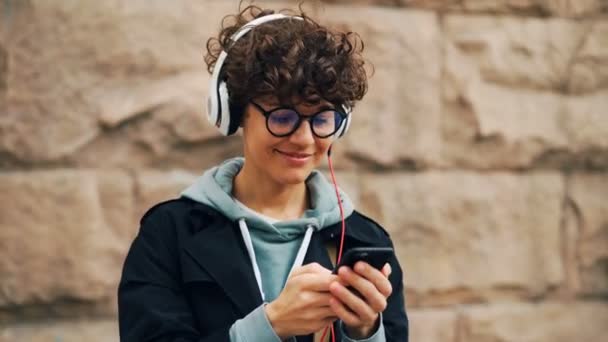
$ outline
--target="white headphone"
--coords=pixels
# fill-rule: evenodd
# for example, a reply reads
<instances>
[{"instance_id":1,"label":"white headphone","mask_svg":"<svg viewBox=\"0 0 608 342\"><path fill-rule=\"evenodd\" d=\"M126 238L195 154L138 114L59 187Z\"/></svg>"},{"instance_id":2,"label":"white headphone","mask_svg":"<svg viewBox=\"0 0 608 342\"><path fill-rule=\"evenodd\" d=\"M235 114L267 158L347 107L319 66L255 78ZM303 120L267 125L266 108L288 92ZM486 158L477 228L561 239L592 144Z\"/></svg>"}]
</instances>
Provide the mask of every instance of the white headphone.
<instances>
[{"instance_id":1,"label":"white headphone","mask_svg":"<svg viewBox=\"0 0 608 342\"><path fill-rule=\"evenodd\" d=\"M226 136L234 134L237 131L240 124L240 113L231 113L229 105L229 96L226 83L224 79L220 79L221 70L227 55L226 51L222 51L218 57L210 79L209 92L207 103L207 116L210 123L218 128L221 134ZM303 18L298 16L289 16L279 13L260 17L249 22L242 27L235 33L230 38L233 44L240 38L256 26L268 22L281 19L291 18L299 20L303 20ZM343 112L347 115L345 119L334 136L338 138L342 137L347 131L350 126L351 120L351 108L346 105L342 105Z\"/></svg>"}]
</instances>

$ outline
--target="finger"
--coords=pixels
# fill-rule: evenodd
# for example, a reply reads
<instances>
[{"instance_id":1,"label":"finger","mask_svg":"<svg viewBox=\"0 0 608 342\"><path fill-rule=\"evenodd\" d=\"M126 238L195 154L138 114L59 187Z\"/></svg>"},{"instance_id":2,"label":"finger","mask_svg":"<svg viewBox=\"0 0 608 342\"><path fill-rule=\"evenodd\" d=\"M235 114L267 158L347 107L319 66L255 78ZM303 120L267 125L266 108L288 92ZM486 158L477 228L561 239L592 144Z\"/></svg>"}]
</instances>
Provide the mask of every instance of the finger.
<instances>
[{"instance_id":1,"label":"finger","mask_svg":"<svg viewBox=\"0 0 608 342\"><path fill-rule=\"evenodd\" d=\"M362 325L363 322L358 318L356 314L351 311L339 300L335 298L330 298L330 306L333 311L338 318L343 321L344 324L351 326L357 326Z\"/></svg>"},{"instance_id":2,"label":"finger","mask_svg":"<svg viewBox=\"0 0 608 342\"><path fill-rule=\"evenodd\" d=\"M316 321L335 320L338 318L336 314L331 307L328 300L327 306L320 308L312 308L307 310L303 310L299 318L303 320Z\"/></svg>"},{"instance_id":3,"label":"finger","mask_svg":"<svg viewBox=\"0 0 608 342\"><path fill-rule=\"evenodd\" d=\"M367 263L363 262L358 262L355 266L355 272L372 283L381 294L386 298L392 293L392 286L386 275L382 272L376 269ZM387 264L386 263L385 268Z\"/></svg>"},{"instance_id":4,"label":"finger","mask_svg":"<svg viewBox=\"0 0 608 342\"><path fill-rule=\"evenodd\" d=\"M388 278L392 272L392 268L390 264L391 263L386 263L383 268L382 271L383 274Z\"/></svg>"},{"instance_id":5,"label":"finger","mask_svg":"<svg viewBox=\"0 0 608 342\"><path fill-rule=\"evenodd\" d=\"M300 275L294 276L292 282L296 283L298 287L302 290L314 291L325 292L329 291L329 285L334 281L338 281L338 276L331 274L316 274L306 273Z\"/></svg>"},{"instance_id":6,"label":"finger","mask_svg":"<svg viewBox=\"0 0 608 342\"><path fill-rule=\"evenodd\" d=\"M359 297L338 282L331 283L330 290L331 294L337 299L341 301L343 305L350 309L360 320L366 322L370 322L374 321L377 316L377 312L365 302L365 300ZM330 298L330 306L333 299Z\"/></svg>"},{"instance_id":7,"label":"finger","mask_svg":"<svg viewBox=\"0 0 608 342\"><path fill-rule=\"evenodd\" d=\"M331 296L330 292L324 292L304 291L300 291L295 299L305 306L308 307L328 307Z\"/></svg>"},{"instance_id":8,"label":"finger","mask_svg":"<svg viewBox=\"0 0 608 342\"><path fill-rule=\"evenodd\" d=\"M305 328L305 331L301 332L307 334L311 332L316 331L330 325L339 318L338 317L328 304L326 308L314 310L308 310L302 311L302 315L299 316L300 322L300 328Z\"/></svg>"},{"instance_id":9,"label":"finger","mask_svg":"<svg viewBox=\"0 0 608 342\"><path fill-rule=\"evenodd\" d=\"M311 263L298 267L296 267L291 275L292 276L300 275L301 274L312 273L331 274L331 270L328 269L322 266L318 263L314 262L315 263Z\"/></svg>"},{"instance_id":10,"label":"finger","mask_svg":"<svg viewBox=\"0 0 608 342\"><path fill-rule=\"evenodd\" d=\"M386 298L384 294L380 292L374 283L348 268L340 268L339 275L342 279L347 281L354 289L360 293L366 305L372 308L374 312L382 312L386 307ZM378 270L372 270L380 274L378 276L381 281L388 282L390 287L390 283ZM356 265L357 269L362 265Z\"/></svg>"}]
</instances>

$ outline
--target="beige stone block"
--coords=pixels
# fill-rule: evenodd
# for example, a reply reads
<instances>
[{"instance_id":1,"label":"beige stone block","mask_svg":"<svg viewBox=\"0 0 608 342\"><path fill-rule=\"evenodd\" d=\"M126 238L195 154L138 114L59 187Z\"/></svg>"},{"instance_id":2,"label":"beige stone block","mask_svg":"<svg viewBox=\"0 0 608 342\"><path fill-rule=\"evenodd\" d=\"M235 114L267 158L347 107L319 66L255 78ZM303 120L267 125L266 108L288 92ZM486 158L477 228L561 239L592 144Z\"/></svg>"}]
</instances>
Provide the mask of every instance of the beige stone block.
<instances>
[{"instance_id":1,"label":"beige stone block","mask_svg":"<svg viewBox=\"0 0 608 342\"><path fill-rule=\"evenodd\" d=\"M179 197L181 192L196 181L196 180L203 172L202 170L200 175L181 170L161 171L156 170L139 171L136 176L137 200L137 217L139 218L150 208L158 203Z\"/></svg>"},{"instance_id":2,"label":"beige stone block","mask_svg":"<svg viewBox=\"0 0 608 342\"><path fill-rule=\"evenodd\" d=\"M444 87L444 114L442 118L442 155L447 163L461 166L487 168L516 168L533 166L555 151L559 151L567 155L556 164L566 167L577 164L585 164L577 161L590 151L597 150L601 151L606 148L606 125L603 119L608 97L603 89L586 94L560 95L556 90L562 89L570 74L570 61L577 52L577 47L583 39L587 25L561 19L547 20L479 17L467 18L460 16L449 16L446 22L446 31L449 38L446 43L446 69Z\"/></svg>"},{"instance_id":3,"label":"beige stone block","mask_svg":"<svg viewBox=\"0 0 608 342\"><path fill-rule=\"evenodd\" d=\"M576 152L592 148L608 148L608 120L606 120L606 110L608 110L608 91L602 91L587 95L562 97L554 93L508 89L490 84L482 85L478 83L471 87L468 97L471 101L473 110L477 115L479 135L486 136L500 135L506 143L513 144L519 142L527 142L532 144L532 140L544 143L544 149L551 148L558 148ZM507 108L506 103L512 104Z\"/></svg>"},{"instance_id":4,"label":"beige stone block","mask_svg":"<svg viewBox=\"0 0 608 342\"><path fill-rule=\"evenodd\" d=\"M118 322L111 319L87 321L86 320L69 322L62 321L50 323L26 323L0 328L0 342L13 342L17 341L30 342L53 342L57 341L66 342L80 342L84 341L91 342L114 342L119 340L118 327Z\"/></svg>"},{"instance_id":5,"label":"beige stone block","mask_svg":"<svg viewBox=\"0 0 608 342\"><path fill-rule=\"evenodd\" d=\"M8 66L8 53L0 40L0 108L4 108L5 104L5 100L7 88Z\"/></svg>"},{"instance_id":6,"label":"beige stone block","mask_svg":"<svg viewBox=\"0 0 608 342\"><path fill-rule=\"evenodd\" d=\"M604 89L608 87L608 37L608 21L604 20L598 20L590 23L583 42L572 62L570 76L568 82L568 89L570 92L577 93L587 92L591 90L600 88ZM608 10L608 1L606 7Z\"/></svg>"},{"instance_id":7,"label":"beige stone block","mask_svg":"<svg viewBox=\"0 0 608 342\"><path fill-rule=\"evenodd\" d=\"M582 18L599 16L600 12L606 12L608 9L608 5L605 0L545 0L540 2L540 7L552 15L566 17L575 17Z\"/></svg>"},{"instance_id":8,"label":"beige stone block","mask_svg":"<svg viewBox=\"0 0 608 342\"><path fill-rule=\"evenodd\" d=\"M125 171L108 169L102 169L94 171L97 178L97 184L99 195L99 200L103 215L103 222L119 239L125 243L125 251L134 236L136 222L135 210L136 208L135 183L132 176Z\"/></svg>"},{"instance_id":9,"label":"beige stone block","mask_svg":"<svg viewBox=\"0 0 608 342\"><path fill-rule=\"evenodd\" d=\"M518 303L499 304L495 305L471 308L463 310L466 332L463 340L469 342L492 342L496 341L507 342L558 342L581 341L597 342L604 341L608 333L608 307L605 303L581 302L552 302L536 304Z\"/></svg>"},{"instance_id":10,"label":"beige stone block","mask_svg":"<svg viewBox=\"0 0 608 342\"><path fill-rule=\"evenodd\" d=\"M323 2L331 4L349 5L370 6L394 6L398 4L400 0L323 0Z\"/></svg>"},{"instance_id":11,"label":"beige stone block","mask_svg":"<svg viewBox=\"0 0 608 342\"><path fill-rule=\"evenodd\" d=\"M575 96L566 98L563 113L558 119L563 126L569 143L570 149L577 150L581 150L593 148L608 148L608 89L583 96Z\"/></svg>"},{"instance_id":12,"label":"beige stone block","mask_svg":"<svg viewBox=\"0 0 608 342\"><path fill-rule=\"evenodd\" d=\"M497 84L536 89L561 89L569 76L569 65L591 24L586 22L580 22L562 19L545 19L483 16L477 17L458 15L448 15L444 27L448 47L452 48L446 59L446 72L453 77L462 78L468 70L461 70L460 65L463 61L454 59L452 54L463 54L467 63L472 63L478 71L480 80Z\"/></svg>"},{"instance_id":13,"label":"beige stone block","mask_svg":"<svg viewBox=\"0 0 608 342\"><path fill-rule=\"evenodd\" d=\"M325 22L359 33L365 45L364 55L374 66L375 74L369 79L369 91L365 98L354 108L352 125L348 135L341 142L347 155L356 160L383 166L397 166L404 162L413 160L419 164L433 164L438 162L439 144L439 119L440 111L439 88L440 64L440 37L437 17L433 13L418 11L410 11L380 8L348 7L327 6L320 14Z\"/></svg>"},{"instance_id":14,"label":"beige stone block","mask_svg":"<svg viewBox=\"0 0 608 342\"><path fill-rule=\"evenodd\" d=\"M482 174L455 171L451 172L431 172L420 174L393 173L363 176L361 198L364 210L386 227L395 243L399 259L403 265L405 282L408 289L409 301L412 305L439 305L502 298L518 298L538 295L560 284L564 277L560 246L560 221L562 201L565 195L564 182L559 173L539 172L517 175L499 172Z\"/></svg>"},{"instance_id":15,"label":"beige stone block","mask_svg":"<svg viewBox=\"0 0 608 342\"><path fill-rule=\"evenodd\" d=\"M606 12L608 9L608 4L603 0L323 0L328 3L352 4L374 6L390 6L411 7L438 10L441 11L462 11L475 13L479 12L484 13L505 13L525 15L572 17L583 17L597 16L600 11Z\"/></svg>"},{"instance_id":16,"label":"beige stone block","mask_svg":"<svg viewBox=\"0 0 608 342\"><path fill-rule=\"evenodd\" d=\"M583 17L596 15L602 8L602 0L497 0L465 0L463 4L464 9L471 11L477 11L508 12L523 13L521 14L531 13L541 15L547 15L569 17Z\"/></svg>"},{"instance_id":17,"label":"beige stone block","mask_svg":"<svg viewBox=\"0 0 608 342\"><path fill-rule=\"evenodd\" d=\"M455 342L457 334L457 318L455 313L447 310L427 309L408 310L410 334L409 339L411 341L438 342Z\"/></svg>"},{"instance_id":18,"label":"beige stone block","mask_svg":"<svg viewBox=\"0 0 608 342\"><path fill-rule=\"evenodd\" d=\"M608 107L608 92L602 91L587 95L575 96L562 96L549 92L506 88L490 84L476 83L470 86L466 96L467 106L448 105L446 120L442 122L445 142L443 146L443 156L450 163L485 168L514 168L534 166L555 151L560 151L565 155L554 162L553 166L568 168L590 164L581 160L589 157L597 159L596 168L606 168L607 163L601 159L608 144L608 121L603 118Z\"/></svg>"},{"instance_id":19,"label":"beige stone block","mask_svg":"<svg viewBox=\"0 0 608 342\"><path fill-rule=\"evenodd\" d=\"M0 212L0 306L46 304L58 300L69 300L89 302L102 301L114 296L126 246L120 227L109 227L113 224L124 226L133 214L128 204L124 208L119 206L133 200L120 198L129 196L131 186L123 175L104 175L99 178L94 172L66 170L5 173L0 175L0 201L3 205ZM115 203L110 203L116 195ZM125 218L119 216L121 210ZM100 185L106 185L102 191Z\"/></svg>"},{"instance_id":20,"label":"beige stone block","mask_svg":"<svg viewBox=\"0 0 608 342\"><path fill-rule=\"evenodd\" d=\"M550 145L563 148L567 147L568 141L558 119L563 107L560 96L547 92L537 92L522 90L508 89L489 84L483 85L478 83L470 89L468 94L472 104L473 111L477 114L479 133L484 136L500 135L508 143L536 139Z\"/></svg>"},{"instance_id":21,"label":"beige stone block","mask_svg":"<svg viewBox=\"0 0 608 342\"><path fill-rule=\"evenodd\" d=\"M577 225L576 244L576 256L580 269L580 282L581 290L586 293L608 293L608 277L606 276L608 268L608 176L603 174L575 174L568 180L568 196L574 209L573 215Z\"/></svg>"},{"instance_id":22,"label":"beige stone block","mask_svg":"<svg viewBox=\"0 0 608 342\"><path fill-rule=\"evenodd\" d=\"M207 141L209 135L219 135L219 133L211 133L208 124L200 120L206 120L199 111L179 103L173 102L162 106L152 111L147 115L125 125L121 125L97 138L77 153L68 158L73 164L81 168L90 168L99 167L102 160L104 168L135 168L140 169L153 168L166 170L171 169L188 169L195 173L215 165L226 158L242 154L241 136L215 138ZM197 127L204 127L200 131Z\"/></svg>"},{"instance_id":23,"label":"beige stone block","mask_svg":"<svg viewBox=\"0 0 608 342\"><path fill-rule=\"evenodd\" d=\"M218 31L221 17L237 8L235 2L197 2L182 0L172 3L137 1L72 2L24 1L12 2L10 21L3 22L7 28L6 40L2 45L10 60L7 78L8 87L6 106L1 109L0 132L0 152L26 163L57 160L78 152L108 132L101 125L114 129L122 123L143 116L150 110L170 102L189 105L196 102L197 114L202 113L207 77L202 57L206 39ZM177 140L205 139L213 132L203 129L195 136L191 130L183 128L183 123L176 130Z\"/></svg>"},{"instance_id":24,"label":"beige stone block","mask_svg":"<svg viewBox=\"0 0 608 342\"><path fill-rule=\"evenodd\" d=\"M126 82L118 86L114 85L105 89L100 89L90 94L90 101L97 106L99 115L99 121L105 126L112 128L138 115L142 115L160 106L173 103L193 106L192 110L197 112L197 117L203 118L203 101L193 101L193 99L202 99L207 93L208 76L207 72L202 70L198 72L184 72L178 75L164 78L154 82ZM197 128L208 135L212 128L207 125L200 125L187 129L191 130Z\"/></svg>"}]
</instances>

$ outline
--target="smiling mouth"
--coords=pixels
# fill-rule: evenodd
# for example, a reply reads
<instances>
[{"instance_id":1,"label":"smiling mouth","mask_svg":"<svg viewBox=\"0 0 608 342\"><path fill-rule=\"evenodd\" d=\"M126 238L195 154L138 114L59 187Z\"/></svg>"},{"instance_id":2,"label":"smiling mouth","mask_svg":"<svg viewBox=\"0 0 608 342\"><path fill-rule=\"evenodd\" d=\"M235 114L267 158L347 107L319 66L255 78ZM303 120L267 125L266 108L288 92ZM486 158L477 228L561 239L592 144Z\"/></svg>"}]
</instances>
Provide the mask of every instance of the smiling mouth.
<instances>
[{"instance_id":1,"label":"smiling mouth","mask_svg":"<svg viewBox=\"0 0 608 342\"><path fill-rule=\"evenodd\" d=\"M287 156L293 158L301 159L305 159L312 156L312 154L298 153L284 152L279 150L275 150L279 153Z\"/></svg>"}]
</instances>

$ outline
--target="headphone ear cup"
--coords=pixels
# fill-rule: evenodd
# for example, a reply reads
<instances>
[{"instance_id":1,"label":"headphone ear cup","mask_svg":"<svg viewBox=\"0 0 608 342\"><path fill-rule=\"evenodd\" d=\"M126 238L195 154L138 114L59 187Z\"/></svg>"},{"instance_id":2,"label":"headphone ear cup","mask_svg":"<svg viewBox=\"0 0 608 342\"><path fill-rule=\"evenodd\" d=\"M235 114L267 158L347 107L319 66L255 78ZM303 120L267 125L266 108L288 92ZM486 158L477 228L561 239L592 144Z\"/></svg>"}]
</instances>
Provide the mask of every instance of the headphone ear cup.
<instances>
[{"instance_id":1,"label":"headphone ear cup","mask_svg":"<svg viewBox=\"0 0 608 342\"><path fill-rule=\"evenodd\" d=\"M352 121L352 115L350 112L347 116L347 117L344 124L345 126L343 132L342 131L341 136L344 136L346 134L350 127L350 125Z\"/></svg>"},{"instance_id":2,"label":"headphone ear cup","mask_svg":"<svg viewBox=\"0 0 608 342\"><path fill-rule=\"evenodd\" d=\"M207 98L207 118L210 124L214 126L219 127L219 121L220 117L219 108L219 102L217 90L217 85L211 80L209 88L209 94Z\"/></svg>"},{"instance_id":3,"label":"headphone ear cup","mask_svg":"<svg viewBox=\"0 0 608 342\"><path fill-rule=\"evenodd\" d=\"M226 83L225 81L220 81L218 89L219 104L220 104L218 112L219 116L219 122L218 128L221 134L225 136L229 134L229 129L232 120L230 111L229 102L229 96Z\"/></svg>"},{"instance_id":4,"label":"headphone ear cup","mask_svg":"<svg viewBox=\"0 0 608 342\"><path fill-rule=\"evenodd\" d=\"M222 81L220 76L222 67L227 55L223 50L219 55L210 78L209 83L207 106L207 117L209 122L214 126L219 128L221 123L222 117L221 98L220 89L223 82Z\"/></svg>"},{"instance_id":5,"label":"headphone ear cup","mask_svg":"<svg viewBox=\"0 0 608 342\"><path fill-rule=\"evenodd\" d=\"M344 136L348 130L350 126L352 118L351 111L350 107L349 107L345 105L343 107L344 113L346 113L346 117L342 122L337 132L336 137L340 138Z\"/></svg>"}]
</instances>

